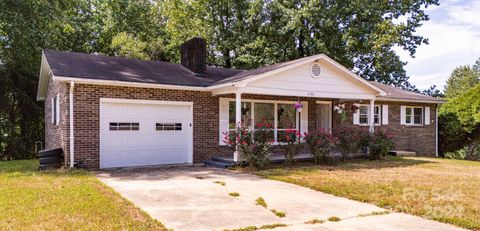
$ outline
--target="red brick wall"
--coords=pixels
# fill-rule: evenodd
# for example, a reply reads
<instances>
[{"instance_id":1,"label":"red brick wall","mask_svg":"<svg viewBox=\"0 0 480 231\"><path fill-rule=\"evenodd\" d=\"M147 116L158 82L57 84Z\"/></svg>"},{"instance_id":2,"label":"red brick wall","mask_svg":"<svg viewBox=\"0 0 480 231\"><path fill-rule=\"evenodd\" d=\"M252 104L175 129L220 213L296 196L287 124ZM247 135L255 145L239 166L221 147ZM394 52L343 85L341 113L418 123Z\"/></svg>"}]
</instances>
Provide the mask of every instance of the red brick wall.
<instances>
[{"instance_id":1,"label":"red brick wall","mask_svg":"<svg viewBox=\"0 0 480 231\"><path fill-rule=\"evenodd\" d=\"M45 100L45 149L59 148L63 148L64 153L68 153L68 149L66 149L68 145L68 136L69 132L68 127L69 121L68 123L67 106L67 87L65 83L56 81L57 82L51 80L50 78L49 82L47 94ZM58 125L52 123L52 105L53 97L58 94L60 101L60 120Z\"/></svg>"},{"instance_id":2,"label":"red brick wall","mask_svg":"<svg viewBox=\"0 0 480 231\"><path fill-rule=\"evenodd\" d=\"M214 156L232 154L223 146L219 146L219 123L218 112L219 110L219 97L234 98L233 95L212 96L210 92L194 91L187 91L147 88L140 88L76 84L74 92L75 150L75 160L83 162L87 167L95 169L99 167L99 110L100 98L120 98L154 100L182 101L193 102L193 133L194 163L199 163ZM435 154L435 106L430 104L432 125L420 126L410 126L400 125L400 105L423 105L406 103L378 102L376 104L389 104L389 125L376 126L390 131L393 135L398 150L414 151L418 154L431 156ZM46 118L46 142L48 148L62 147L68 155L68 110L68 98L69 84L56 82L49 85L45 108ZM281 100L290 101L302 100L309 102L309 131L315 130L316 108L316 100L328 100L328 99L254 95L245 95L241 98L246 99ZM52 126L50 114L51 97L55 92L60 92L61 98L60 106L61 110L61 126ZM332 112L332 126L334 130L340 123L340 118L336 112ZM351 111L344 123L353 125ZM339 100L332 100L334 106ZM354 102L346 102L350 104Z\"/></svg>"},{"instance_id":3,"label":"red brick wall","mask_svg":"<svg viewBox=\"0 0 480 231\"><path fill-rule=\"evenodd\" d=\"M435 118L436 108L436 104L425 104L401 102L388 102L376 101L374 105L389 105L388 112L389 110L389 121L388 125L375 126L375 129L381 129L387 131L393 135L393 139L395 143L395 150L408 151L414 151L417 155L426 156L435 156L436 148ZM408 126L400 124L400 106L420 106L424 107L426 106L430 107L430 125L416 126ZM337 112L333 112L332 124L333 130L341 124L340 117ZM349 125L353 125L353 116L351 111L349 110L347 119L342 123ZM350 102L341 102L346 104L346 108L350 108L353 103L369 104L368 101L354 101ZM338 101L334 101L334 105L340 103Z\"/></svg>"},{"instance_id":4,"label":"red brick wall","mask_svg":"<svg viewBox=\"0 0 480 231\"><path fill-rule=\"evenodd\" d=\"M217 97L212 97L210 92L171 90L163 89L122 87L79 84L75 86L74 95L75 145L75 161L81 161L90 168L99 168L99 112L100 98L121 98L151 100L182 101L189 102L193 102L193 111L194 115L193 122L193 157L194 163L198 163L202 161L218 154L219 147L218 142L219 133L218 120L219 103Z\"/></svg>"}]
</instances>

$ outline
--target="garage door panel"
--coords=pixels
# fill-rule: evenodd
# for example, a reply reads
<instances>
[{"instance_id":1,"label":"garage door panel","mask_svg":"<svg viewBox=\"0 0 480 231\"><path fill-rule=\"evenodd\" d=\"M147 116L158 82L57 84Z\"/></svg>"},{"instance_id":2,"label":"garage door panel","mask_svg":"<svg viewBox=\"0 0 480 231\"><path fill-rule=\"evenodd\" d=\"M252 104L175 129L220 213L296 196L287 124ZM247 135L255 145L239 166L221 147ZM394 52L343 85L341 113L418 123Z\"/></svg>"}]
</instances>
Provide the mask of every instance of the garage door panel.
<instances>
[{"instance_id":1,"label":"garage door panel","mask_svg":"<svg viewBox=\"0 0 480 231\"><path fill-rule=\"evenodd\" d=\"M190 105L137 104L131 103L109 103L103 102L101 107L100 156L100 162L101 168L131 166L184 163L191 162L192 109ZM138 123L138 130L118 131L120 130L110 130L110 123Z\"/></svg>"}]
</instances>

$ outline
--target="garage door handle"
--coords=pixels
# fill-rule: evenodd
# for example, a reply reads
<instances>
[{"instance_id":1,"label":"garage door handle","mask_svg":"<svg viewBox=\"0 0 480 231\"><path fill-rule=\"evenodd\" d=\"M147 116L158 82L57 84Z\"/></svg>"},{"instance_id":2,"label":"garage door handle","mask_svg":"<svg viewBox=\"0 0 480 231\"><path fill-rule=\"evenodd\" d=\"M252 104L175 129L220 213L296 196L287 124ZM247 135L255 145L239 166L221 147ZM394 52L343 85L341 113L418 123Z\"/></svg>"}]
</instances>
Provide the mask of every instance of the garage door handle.
<instances>
[{"instance_id":1,"label":"garage door handle","mask_svg":"<svg viewBox=\"0 0 480 231\"><path fill-rule=\"evenodd\" d=\"M192 127L192 123L190 123L190 127Z\"/></svg>"}]
</instances>

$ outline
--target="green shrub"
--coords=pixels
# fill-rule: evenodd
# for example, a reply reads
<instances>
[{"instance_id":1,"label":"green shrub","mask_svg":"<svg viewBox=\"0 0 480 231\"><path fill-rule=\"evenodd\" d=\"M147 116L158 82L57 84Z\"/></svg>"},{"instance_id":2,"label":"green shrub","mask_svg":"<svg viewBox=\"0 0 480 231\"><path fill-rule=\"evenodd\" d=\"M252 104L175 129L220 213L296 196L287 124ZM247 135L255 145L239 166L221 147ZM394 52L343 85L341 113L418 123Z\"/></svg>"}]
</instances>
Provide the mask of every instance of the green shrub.
<instances>
[{"instance_id":1,"label":"green shrub","mask_svg":"<svg viewBox=\"0 0 480 231\"><path fill-rule=\"evenodd\" d=\"M270 162L270 155L273 133L272 129L271 124L267 123L258 123L255 131L246 126L238 126L234 133L225 133L224 142L229 146L231 150L235 150L239 152L242 158L247 162L250 167L258 170L266 167Z\"/></svg>"},{"instance_id":2,"label":"green shrub","mask_svg":"<svg viewBox=\"0 0 480 231\"><path fill-rule=\"evenodd\" d=\"M388 153L394 146L394 144L392 140L390 135L386 132L382 130L375 130L375 132L369 135L370 139L369 137L368 148L368 154L369 158L373 160L380 159L385 159L388 154Z\"/></svg>"},{"instance_id":3,"label":"green shrub","mask_svg":"<svg viewBox=\"0 0 480 231\"><path fill-rule=\"evenodd\" d=\"M335 130L334 134L337 138L338 144L337 142L337 146L341 151L342 155L342 159L345 160L348 154L357 153L364 147L366 147L368 138L368 131L366 128L355 126L341 126Z\"/></svg>"},{"instance_id":4,"label":"green shrub","mask_svg":"<svg viewBox=\"0 0 480 231\"><path fill-rule=\"evenodd\" d=\"M301 142L300 143L301 136L299 132L297 130L293 129L287 129L285 132L286 144L282 146L284 148L285 160L285 166L291 166L294 160L294 157L298 155L298 154L301 150L303 146Z\"/></svg>"},{"instance_id":5,"label":"green shrub","mask_svg":"<svg viewBox=\"0 0 480 231\"><path fill-rule=\"evenodd\" d=\"M311 154L314 158L315 163L320 164L324 164L328 163L328 157L327 155L333 151L335 147L336 138L330 133L322 129L317 132L311 133L304 133L304 140L308 146L310 150Z\"/></svg>"}]
</instances>

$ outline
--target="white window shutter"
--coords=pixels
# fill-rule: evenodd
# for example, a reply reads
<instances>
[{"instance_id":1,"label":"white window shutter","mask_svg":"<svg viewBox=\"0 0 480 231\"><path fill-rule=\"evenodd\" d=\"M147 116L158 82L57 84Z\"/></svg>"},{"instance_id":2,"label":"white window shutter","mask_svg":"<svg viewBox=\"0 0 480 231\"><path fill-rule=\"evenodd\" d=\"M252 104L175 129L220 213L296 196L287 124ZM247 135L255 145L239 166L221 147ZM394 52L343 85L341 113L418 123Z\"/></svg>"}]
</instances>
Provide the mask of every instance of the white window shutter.
<instances>
[{"instance_id":1,"label":"white window shutter","mask_svg":"<svg viewBox=\"0 0 480 231\"><path fill-rule=\"evenodd\" d=\"M226 145L224 142L225 132L229 132L229 100L225 98L221 98L220 100L219 98L219 144L222 145Z\"/></svg>"},{"instance_id":2,"label":"white window shutter","mask_svg":"<svg viewBox=\"0 0 480 231\"><path fill-rule=\"evenodd\" d=\"M59 125L60 119L60 105L59 94L57 94L56 98L55 102L56 100L56 125Z\"/></svg>"},{"instance_id":3,"label":"white window shutter","mask_svg":"<svg viewBox=\"0 0 480 231\"><path fill-rule=\"evenodd\" d=\"M55 109L55 97L56 96L52 97L51 104L51 123L54 124L55 122L55 112L56 114Z\"/></svg>"},{"instance_id":4,"label":"white window shutter","mask_svg":"<svg viewBox=\"0 0 480 231\"><path fill-rule=\"evenodd\" d=\"M382 124L384 125L388 125L389 119L388 105L382 105Z\"/></svg>"},{"instance_id":5,"label":"white window shutter","mask_svg":"<svg viewBox=\"0 0 480 231\"><path fill-rule=\"evenodd\" d=\"M426 125L430 125L431 121L430 120L430 107L425 107L424 114L425 114L424 117L424 122L425 120L424 124Z\"/></svg>"},{"instance_id":6,"label":"white window shutter","mask_svg":"<svg viewBox=\"0 0 480 231\"><path fill-rule=\"evenodd\" d=\"M400 124L405 125L406 123L406 106L401 106L400 109Z\"/></svg>"},{"instance_id":7,"label":"white window shutter","mask_svg":"<svg viewBox=\"0 0 480 231\"><path fill-rule=\"evenodd\" d=\"M360 121L359 123L360 115L360 109L359 109L354 113L353 114L353 124L355 125L359 125Z\"/></svg>"},{"instance_id":8,"label":"white window shutter","mask_svg":"<svg viewBox=\"0 0 480 231\"><path fill-rule=\"evenodd\" d=\"M302 102L303 106L302 110L300 114L300 131L302 135L306 132L308 132L308 102Z\"/></svg>"}]
</instances>

